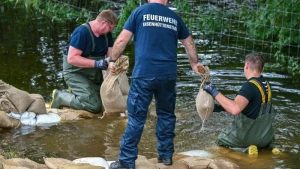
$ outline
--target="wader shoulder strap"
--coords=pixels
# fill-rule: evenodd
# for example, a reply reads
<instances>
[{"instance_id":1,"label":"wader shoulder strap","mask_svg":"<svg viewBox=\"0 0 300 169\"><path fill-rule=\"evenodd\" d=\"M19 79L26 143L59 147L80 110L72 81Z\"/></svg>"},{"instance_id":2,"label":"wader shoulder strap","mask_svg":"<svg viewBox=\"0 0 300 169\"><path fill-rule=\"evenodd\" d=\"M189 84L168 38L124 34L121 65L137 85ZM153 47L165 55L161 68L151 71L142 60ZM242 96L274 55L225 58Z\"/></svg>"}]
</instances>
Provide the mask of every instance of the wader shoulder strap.
<instances>
[{"instance_id":1,"label":"wader shoulder strap","mask_svg":"<svg viewBox=\"0 0 300 169\"><path fill-rule=\"evenodd\" d=\"M95 42L94 38L93 33L89 25L85 23L81 25L85 26L87 28L90 34L92 41L92 52L94 52L95 46Z\"/></svg>"},{"instance_id":2,"label":"wader shoulder strap","mask_svg":"<svg viewBox=\"0 0 300 169\"><path fill-rule=\"evenodd\" d=\"M85 23L81 25L83 25L83 26L87 27L88 30L90 34L92 41L92 52L94 52L95 46L95 42L94 38L93 33L89 25ZM106 42L107 48L108 46L108 39L107 35L105 35Z\"/></svg>"},{"instance_id":3,"label":"wader shoulder strap","mask_svg":"<svg viewBox=\"0 0 300 169\"><path fill-rule=\"evenodd\" d=\"M261 83L254 79L253 79L248 82L250 82L254 84L259 90L261 94L262 98L262 103L266 103L266 99L267 100L269 104L271 101L271 96L272 98L271 93L272 93L271 90L270 86L268 82L269 81L266 81L267 87L268 88L267 92L268 96L266 98L265 93L263 87Z\"/></svg>"}]
</instances>

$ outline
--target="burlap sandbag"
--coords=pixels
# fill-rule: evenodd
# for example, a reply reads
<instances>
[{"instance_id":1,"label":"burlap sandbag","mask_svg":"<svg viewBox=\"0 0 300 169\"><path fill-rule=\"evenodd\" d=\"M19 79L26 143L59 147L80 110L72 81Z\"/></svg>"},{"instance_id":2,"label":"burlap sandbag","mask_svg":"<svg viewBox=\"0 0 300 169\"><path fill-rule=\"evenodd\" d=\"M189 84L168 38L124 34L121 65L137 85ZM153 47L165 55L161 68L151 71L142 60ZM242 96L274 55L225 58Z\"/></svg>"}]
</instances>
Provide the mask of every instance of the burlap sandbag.
<instances>
[{"instance_id":1,"label":"burlap sandbag","mask_svg":"<svg viewBox=\"0 0 300 169\"><path fill-rule=\"evenodd\" d=\"M152 163L144 156L140 155L138 155L138 157L135 163L136 163L136 168L139 169L157 169L157 167Z\"/></svg>"},{"instance_id":2,"label":"burlap sandbag","mask_svg":"<svg viewBox=\"0 0 300 169\"><path fill-rule=\"evenodd\" d=\"M129 65L129 61L128 56L123 55L117 59L115 63L116 73L116 75L107 74L101 86L100 90L100 94L102 101L102 102L104 109L103 118L105 114L112 114L125 112L127 108L127 100L129 88L129 84L127 75L126 75Z\"/></svg>"},{"instance_id":3,"label":"burlap sandbag","mask_svg":"<svg viewBox=\"0 0 300 169\"><path fill-rule=\"evenodd\" d=\"M196 98L196 108L199 115L202 120L202 126L201 130L205 129L204 128L204 124L206 119L208 119L211 115L214 109L214 99L210 94L203 90L204 84L210 82L210 75L208 66L204 66L204 70L199 70L200 74L201 72L202 83L201 83L199 91Z\"/></svg>"},{"instance_id":4,"label":"burlap sandbag","mask_svg":"<svg viewBox=\"0 0 300 169\"><path fill-rule=\"evenodd\" d=\"M0 128L16 128L20 126L21 124L19 120L9 117L6 113L7 112L1 111L0 112Z\"/></svg>"},{"instance_id":5,"label":"burlap sandbag","mask_svg":"<svg viewBox=\"0 0 300 169\"><path fill-rule=\"evenodd\" d=\"M60 165L69 164L73 164L73 162L69 160L61 158L46 158L44 157L43 159L45 163L46 166L50 169L58 169L59 164Z\"/></svg>"},{"instance_id":6,"label":"burlap sandbag","mask_svg":"<svg viewBox=\"0 0 300 169\"><path fill-rule=\"evenodd\" d=\"M186 157L188 158L181 159L180 162L182 162L188 165L190 169L205 169L210 168L209 165L215 160L206 158L198 157Z\"/></svg>"},{"instance_id":7,"label":"burlap sandbag","mask_svg":"<svg viewBox=\"0 0 300 169\"><path fill-rule=\"evenodd\" d=\"M57 169L105 169L105 167L98 166L94 166L89 164L62 164L64 165L59 165Z\"/></svg>"},{"instance_id":8,"label":"burlap sandbag","mask_svg":"<svg viewBox=\"0 0 300 169\"><path fill-rule=\"evenodd\" d=\"M11 88L11 86L3 81L1 79L0 81L0 97L4 95L7 90Z\"/></svg>"},{"instance_id":9,"label":"burlap sandbag","mask_svg":"<svg viewBox=\"0 0 300 169\"><path fill-rule=\"evenodd\" d=\"M16 111L16 112L14 110L10 111L14 113L24 113L31 104L34 100L30 95L28 92L18 89L14 87L11 87L6 91L4 96L1 97L8 99L12 104L15 107Z\"/></svg>"},{"instance_id":10,"label":"burlap sandbag","mask_svg":"<svg viewBox=\"0 0 300 169\"><path fill-rule=\"evenodd\" d=\"M84 110L65 109L52 109L47 112L49 113L56 113L60 116L62 121L71 121L75 120L86 119L93 118L95 115L94 114Z\"/></svg>"},{"instance_id":11,"label":"burlap sandbag","mask_svg":"<svg viewBox=\"0 0 300 169\"><path fill-rule=\"evenodd\" d=\"M27 111L29 112L33 112L37 114L46 114L47 112L45 102L43 97L39 94L30 94L30 95L34 100L28 108Z\"/></svg>"},{"instance_id":12,"label":"burlap sandbag","mask_svg":"<svg viewBox=\"0 0 300 169\"><path fill-rule=\"evenodd\" d=\"M240 169L240 167L236 164L229 161L227 161L223 159L215 159L214 161L209 164L209 167L213 169Z\"/></svg>"},{"instance_id":13,"label":"burlap sandbag","mask_svg":"<svg viewBox=\"0 0 300 169\"><path fill-rule=\"evenodd\" d=\"M16 108L14 106L8 99L4 98L0 98L0 110L4 111L8 113L13 112L17 112ZM5 97L4 95L3 97Z\"/></svg>"},{"instance_id":14,"label":"burlap sandbag","mask_svg":"<svg viewBox=\"0 0 300 169\"><path fill-rule=\"evenodd\" d=\"M11 159L7 159L5 163L5 165L3 165L3 169L24 169L22 168L31 169L49 169L46 165L40 164L33 161L29 159L25 158L26 159L18 158L13 158Z\"/></svg>"}]
</instances>

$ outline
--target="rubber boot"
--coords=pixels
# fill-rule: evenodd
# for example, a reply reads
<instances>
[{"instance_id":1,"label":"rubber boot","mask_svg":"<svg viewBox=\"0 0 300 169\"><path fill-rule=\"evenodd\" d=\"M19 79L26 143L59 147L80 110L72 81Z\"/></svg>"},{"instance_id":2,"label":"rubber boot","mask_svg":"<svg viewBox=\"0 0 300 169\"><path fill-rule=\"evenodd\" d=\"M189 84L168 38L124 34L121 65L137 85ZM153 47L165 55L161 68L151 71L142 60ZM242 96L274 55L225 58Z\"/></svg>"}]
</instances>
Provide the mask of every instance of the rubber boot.
<instances>
[{"instance_id":1,"label":"rubber boot","mask_svg":"<svg viewBox=\"0 0 300 169\"><path fill-rule=\"evenodd\" d=\"M61 90L54 89L52 93L52 100L50 106L50 108L60 108L62 106L66 106L70 107L70 104L73 99L74 98L76 97L72 94L65 92L59 91Z\"/></svg>"}]
</instances>

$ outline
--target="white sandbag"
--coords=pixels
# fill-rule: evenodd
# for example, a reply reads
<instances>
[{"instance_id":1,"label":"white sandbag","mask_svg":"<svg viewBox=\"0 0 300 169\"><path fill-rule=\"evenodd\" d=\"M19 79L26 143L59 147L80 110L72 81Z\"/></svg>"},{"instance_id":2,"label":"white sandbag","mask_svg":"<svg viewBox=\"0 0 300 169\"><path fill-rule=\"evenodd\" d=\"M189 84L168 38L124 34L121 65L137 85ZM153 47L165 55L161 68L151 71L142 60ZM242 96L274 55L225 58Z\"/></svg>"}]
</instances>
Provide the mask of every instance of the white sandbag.
<instances>
[{"instance_id":1,"label":"white sandbag","mask_svg":"<svg viewBox=\"0 0 300 169\"><path fill-rule=\"evenodd\" d=\"M208 66L204 66L204 70L199 67L198 69L201 74L202 82L200 86L199 91L196 97L196 108L199 115L202 120L202 124L201 131L205 130L204 129L204 125L205 121L206 120L212 115L214 108L214 99L210 94L203 90L204 84L210 82L210 77L209 70Z\"/></svg>"},{"instance_id":2,"label":"white sandbag","mask_svg":"<svg viewBox=\"0 0 300 169\"><path fill-rule=\"evenodd\" d=\"M36 125L36 114L32 112L25 112L21 114L20 120L22 125L29 125L33 126Z\"/></svg>"},{"instance_id":3,"label":"white sandbag","mask_svg":"<svg viewBox=\"0 0 300 169\"><path fill-rule=\"evenodd\" d=\"M7 115L12 118L19 120L20 120L21 116L21 114L10 112L12 113L8 113Z\"/></svg>"},{"instance_id":4,"label":"white sandbag","mask_svg":"<svg viewBox=\"0 0 300 169\"><path fill-rule=\"evenodd\" d=\"M59 123L61 121L61 117L57 114L53 113L50 113L46 114L41 114L37 115L36 120L36 125L40 126L38 125L52 124Z\"/></svg>"},{"instance_id":5,"label":"white sandbag","mask_svg":"<svg viewBox=\"0 0 300 169\"><path fill-rule=\"evenodd\" d=\"M86 163L94 166L98 166L105 167L105 169L109 169L109 166L108 162L104 159L100 157L84 157L86 158L82 158L73 160L73 163L78 164L82 163Z\"/></svg>"}]
</instances>

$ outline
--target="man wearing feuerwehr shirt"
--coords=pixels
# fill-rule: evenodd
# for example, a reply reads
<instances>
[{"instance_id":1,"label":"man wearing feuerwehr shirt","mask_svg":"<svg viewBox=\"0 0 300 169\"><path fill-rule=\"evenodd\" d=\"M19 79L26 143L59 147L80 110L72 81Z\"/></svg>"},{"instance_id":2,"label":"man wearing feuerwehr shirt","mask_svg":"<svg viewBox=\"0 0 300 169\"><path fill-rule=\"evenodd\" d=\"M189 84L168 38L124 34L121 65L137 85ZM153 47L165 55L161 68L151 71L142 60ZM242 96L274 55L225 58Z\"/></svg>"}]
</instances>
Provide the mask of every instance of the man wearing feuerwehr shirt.
<instances>
[{"instance_id":1,"label":"man wearing feuerwehr shirt","mask_svg":"<svg viewBox=\"0 0 300 169\"><path fill-rule=\"evenodd\" d=\"M174 112L176 99L176 90L175 90L177 75L177 51L178 39L184 45L192 68L194 72L200 74L198 68L204 67L199 63L195 45L188 29L180 17L166 6L168 0L148 0L149 3L141 6L134 10L126 22L121 33L116 40L113 47L112 54L109 65L110 73L114 76L114 62L122 53L133 34L135 43L135 63L131 78L131 84L127 101L128 119L128 123L121 142L120 149L121 151L118 157L118 161L111 164L109 169L135 169L135 163L138 153L138 144L141 138L142 133L146 120L148 108L151 101L154 95L157 117L157 123L155 132L158 143L157 147L158 153L158 161L167 165L172 165L172 158L174 151L174 145L173 140L175 136L174 130L175 130L176 117Z\"/></svg>"}]
</instances>

